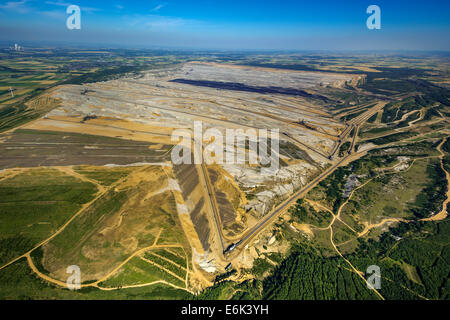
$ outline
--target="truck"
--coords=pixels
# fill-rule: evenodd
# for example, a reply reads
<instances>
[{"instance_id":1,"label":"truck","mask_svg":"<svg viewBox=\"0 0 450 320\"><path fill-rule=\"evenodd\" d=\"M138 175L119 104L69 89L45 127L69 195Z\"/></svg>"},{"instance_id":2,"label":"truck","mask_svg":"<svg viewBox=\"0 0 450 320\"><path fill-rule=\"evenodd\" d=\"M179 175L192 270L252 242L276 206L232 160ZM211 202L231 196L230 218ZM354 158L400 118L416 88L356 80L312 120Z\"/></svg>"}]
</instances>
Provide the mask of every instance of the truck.
<instances>
[{"instance_id":1,"label":"truck","mask_svg":"<svg viewBox=\"0 0 450 320\"><path fill-rule=\"evenodd\" d=\"M223 252L223 254L227 254L231 252L236 249L236 247L243 241L241 240L236 243L233 243L228 246Z\"/></svg>"},{"instance_id":2,"label":"truck","mask_svg":"<svg viewBox=\"0 0 450 320\"><path fill-rule=\"evenodd\" d=\"M225 249L223 253L226 254L231 252L236 248L236 244L233 243L231 244Z\"/></svg>"}]
</instances>

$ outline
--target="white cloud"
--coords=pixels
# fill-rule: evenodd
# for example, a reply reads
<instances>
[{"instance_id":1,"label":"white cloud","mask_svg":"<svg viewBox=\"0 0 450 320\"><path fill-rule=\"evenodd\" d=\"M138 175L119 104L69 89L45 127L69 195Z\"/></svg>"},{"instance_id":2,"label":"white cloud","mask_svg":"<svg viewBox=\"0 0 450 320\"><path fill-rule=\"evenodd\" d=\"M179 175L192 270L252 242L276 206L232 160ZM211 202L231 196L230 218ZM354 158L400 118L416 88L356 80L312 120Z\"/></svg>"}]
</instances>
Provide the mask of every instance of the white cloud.
<instances>
[{"instance_id":1,"label":"white cloud","mask_svg":"<svg viewBox=\"0 0 450 320\"><path fill-rule=\"evenodd\" d=\"M56 19L61 20L65 19L67 16L65 13L65 12L58 10L52 10L48 11L40 11L37 13L43 15L47 17Z\"/></svg>"},{"instance_id":2,"label":"white cloud","mask_svg":"<svg viewBox=\"0 0 450 320\"><path fill-rule=\"evenodd\" d=\"M66 2L59 0L57 1L45 1L45 3L49 5L58 6L67 7L73 4L73 3ZM80 8L82 11L90 13L93 12L101 11L102 10L98 8L88 7L81 6Z\"/></svg>"},{"instance_id":3,"label":"white cloud","mask_svg":"<svg viewBox=\"0 0 450 320\"><path fill-rule=\"evenodd\" d=\"M150 11L152 12L156 12L160 10L162 8L166 6L166 4L164 3L162 4L160 4L155 7Z\"/></svg>"},{"instance_id":4,"label":"white cloud","mask_svg":"<svg viewBox=\"0 0 450 320\"><path fill-rule=\"evenodd\" d=\"M23 0L19 1L10 1L5 3L4 5L0 5L0 9L8 10L13 11L20 13L25 13L29 12L30 8L27 5L28 2L30 2L30 0Z\"/></svg>"},{"instance_id":5,"label":"white cloud","mask_svg":"<svg viewBox=\"0 0 450 320\"><path fill-rule=\"evenodd\" d=\"M71 4L67 2L58 1L54 2L56 1L45 1L45 4L57 6L62 6L67 7L71 5Z\"/></svg>"},{"instance_id":6,"label":"white cloud","mask_svg":"<svg viewBox=\"0 0 450 320\"><path fill-rule=\"evenodd\" d=\"M87 12L92 13L90 12L95 12L102 11L102 9L90 7L81 7L81 10Z\"/></svg>"}]
</instances>

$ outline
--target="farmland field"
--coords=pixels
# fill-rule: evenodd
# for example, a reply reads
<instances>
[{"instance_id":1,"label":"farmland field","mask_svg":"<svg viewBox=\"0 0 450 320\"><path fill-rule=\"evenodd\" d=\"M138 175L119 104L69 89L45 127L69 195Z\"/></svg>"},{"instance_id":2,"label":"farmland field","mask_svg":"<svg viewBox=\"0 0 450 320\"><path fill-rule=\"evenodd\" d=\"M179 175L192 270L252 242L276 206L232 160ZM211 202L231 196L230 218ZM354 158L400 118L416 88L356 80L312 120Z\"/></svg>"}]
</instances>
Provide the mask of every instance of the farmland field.
<instances>
[{"instance_id":1,"label":"farmland field","mask_svg":"<svg viewBox=\"0 0 450 320\"><path fill-rule=\"evenodd\" d=\"M399 55L279 53L171 52L123 49L96 50L31 48L24 52L0 51L0 299L320 299L376 300L381 299L448 299L448 197L450 92L444 84L448 79L448 59L441 55L403 57ZM383 289L369 290L366 269L372 265L381 266ZM78 266L81 276L79 291L66 290L69 266ZM211 163L198 163L195 141L216 160ZM229 144L229 133L242 132L245 138ZM255 150L251 138L266 133ZM211 144L222 139L227 143L212 151ZM199 123L203 137L195 140ZM277 158L275 174L268 170ZM258 154L264 146L271 155ZM182 142L191 147L181 148Z\"/></svg>"}]
</instances>

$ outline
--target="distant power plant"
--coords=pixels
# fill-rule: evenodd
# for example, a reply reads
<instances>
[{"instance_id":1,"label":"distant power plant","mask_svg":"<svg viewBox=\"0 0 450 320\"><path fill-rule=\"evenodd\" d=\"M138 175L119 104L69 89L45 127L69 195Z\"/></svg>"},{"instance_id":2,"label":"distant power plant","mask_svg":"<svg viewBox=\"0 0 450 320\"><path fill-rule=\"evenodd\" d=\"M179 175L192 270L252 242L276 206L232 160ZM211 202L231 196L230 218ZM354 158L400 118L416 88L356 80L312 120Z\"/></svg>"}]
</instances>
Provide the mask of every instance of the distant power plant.
<instances>
[{"instance_id":1,"label":"distant power plant","mask_svg":"<svg viewBox=\"0 0 450 320\"><path fill-rule=\"evenodd\" d=\"M24 51L24 48L16 43L16 44L10 49L18 52L20 51Z\"/></svg>"}]
</instances>

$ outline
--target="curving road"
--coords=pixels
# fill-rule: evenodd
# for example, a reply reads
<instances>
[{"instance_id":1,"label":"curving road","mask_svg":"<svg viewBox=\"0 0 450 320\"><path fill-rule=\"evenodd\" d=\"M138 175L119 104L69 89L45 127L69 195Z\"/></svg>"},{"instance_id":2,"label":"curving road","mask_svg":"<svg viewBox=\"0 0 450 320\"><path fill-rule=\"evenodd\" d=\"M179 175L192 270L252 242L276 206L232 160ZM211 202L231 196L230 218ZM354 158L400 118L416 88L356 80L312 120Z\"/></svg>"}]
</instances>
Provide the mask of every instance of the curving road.
<instances>
[{"instance_id":1,"label":"curving road","mask_svg":"<svg viewBox=\"0 0 450 320\"><path fill-rule=\"evenodd\" d=\"M285 201L269 214L263 218L255 225L242 237L240 241L235 244L234 247L225 254L227 259L230 260L239 254L242 249L260 232L268 225L287 210L297 200L308 192L318 183L332 173L343 163L351 157L351 152L328 169L322 173L303 188L295 193L290 198ZM343 133L343 137L347 137L351 130L351 128L355 128L355 132L352 143L352 146L354 146L360 126L375 113L385 106L386 102L381 102L353 120ZM343 143L344 139L340 141Z\"/></svg>"},{"instance_id":2,"label":"curving road","mask_svg":"<svg viewBox=\"0 0 450 320\"><path fill-rule=\"evenodd\" d=\"M283 213L287 209L296 201L301 197L308 192L319 182L324 179L329 175L346 160L350 156L348 155L331 167L317 177L302 189L297 192L290 198L284 202L271 213L265 217L248 231L244 236L236 245L235 249L243 247L258 233L277 217Z\"/></svg>"}]
</instances>

